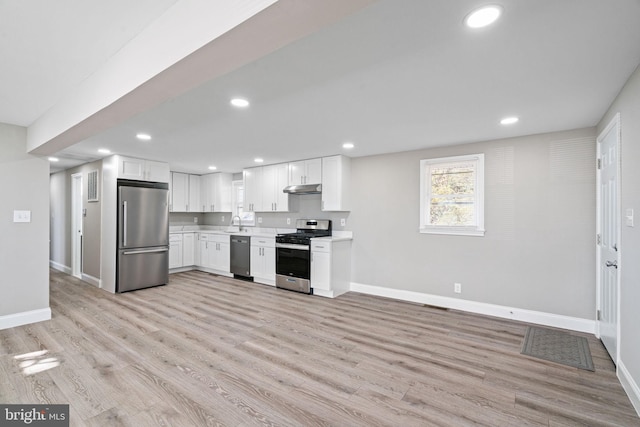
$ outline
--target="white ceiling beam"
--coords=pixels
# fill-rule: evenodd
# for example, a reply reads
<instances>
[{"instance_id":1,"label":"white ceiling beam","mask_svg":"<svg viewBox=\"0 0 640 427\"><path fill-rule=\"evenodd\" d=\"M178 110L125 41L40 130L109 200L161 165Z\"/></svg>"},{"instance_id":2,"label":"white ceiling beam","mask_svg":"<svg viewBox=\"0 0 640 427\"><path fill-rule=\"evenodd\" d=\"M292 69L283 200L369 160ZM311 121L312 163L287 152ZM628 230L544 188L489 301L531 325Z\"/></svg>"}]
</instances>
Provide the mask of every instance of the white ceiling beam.
<instances>
[{"instance_id":1,"label":"white ceiling beam","mask_svg":"<svg viewBox=\"0 0 640 427\"><path fill-rule=\"evenodd\" d=\"M312 1L286 0L218 0L184 0L177 3L107 62L104 67L90 77L78 88L28 127L27 151L41 156L52 154L111 127L137 114L263 56L289 43L313 32L369 4L375 0L334 0Z\"/></svg>"}]
</instances>

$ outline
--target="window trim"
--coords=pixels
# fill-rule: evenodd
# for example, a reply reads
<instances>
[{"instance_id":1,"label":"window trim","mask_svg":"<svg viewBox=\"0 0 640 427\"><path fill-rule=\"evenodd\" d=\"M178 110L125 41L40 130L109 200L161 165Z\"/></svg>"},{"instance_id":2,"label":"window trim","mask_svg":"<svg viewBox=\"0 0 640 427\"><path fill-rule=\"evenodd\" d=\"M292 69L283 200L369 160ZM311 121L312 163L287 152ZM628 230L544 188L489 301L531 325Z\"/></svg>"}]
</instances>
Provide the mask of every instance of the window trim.
<instances>
[{"instance_id":1,"label":"window trim","mask_svg":"<svg viewBox=\"0 0 640 427\"><path fill-rule=\"evenodd\" d=\"M430 234L451 235L478 236L485 236L484 219L484 153L438 158L420 160L420 233ZM459 162L475 162L475 181L474 202L476 217L476 225L472 226L438 226L427 224L427 217L429 210L427 201L430 200L431 180L427 180L427 168L433 165L448 163L456 163Z\"/></svg>"}]
</instances>

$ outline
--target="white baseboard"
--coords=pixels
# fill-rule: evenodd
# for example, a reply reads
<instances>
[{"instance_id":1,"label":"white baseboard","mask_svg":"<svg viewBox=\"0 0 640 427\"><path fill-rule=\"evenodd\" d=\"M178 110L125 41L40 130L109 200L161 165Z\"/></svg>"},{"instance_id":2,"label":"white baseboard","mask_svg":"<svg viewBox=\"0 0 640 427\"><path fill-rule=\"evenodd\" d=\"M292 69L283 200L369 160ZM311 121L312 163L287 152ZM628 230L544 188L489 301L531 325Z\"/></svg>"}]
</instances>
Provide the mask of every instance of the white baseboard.
<instances>
[{"instance_id":1,"label":"white baseboard","mask_svg":"<svg viewBox=\"0 0 640 427\"><path fill-rule=\"evenodd\" d=\"M350 287L351 291L430 305L508 319L588 333L595 334L595 320L591 320L523 309L453 298L427 294L411 291L380 287L352 282Z\"/></svg>"},{"instance_id":2,"label":"white baseboard","mask_svg":"<svg viewBox=\"0 0 640 427\"><path fill-rule=\"evenodd\" d=\"M617 375L622 385L632 404L639 416L640 416L640 388L639 386L626 368L623 362L619 361L617 368Z\"/></svg>"},{"instance_id":3,"label":"white baseboard","mask_svg":"<svg viewBox=\"0 0 640 427\"><path fill-rule=\"evenodd\" d=\"M82 280L96 287L100 288L101 284L99 279L87 274L83 273L81 275L81 280Z\"/></svg>"},{"instance_id":4,"label":"white baseboard","mask_svg":"<svg viewBox=\"0 0 640 427\"><path fill-rule=\"evenodd\" d=\"M44 309L40 309L0 316L0 330L24 325L52 319L51 318L51 308L46 308Z\"/></svg>"},{"instance_id":5,"label":"white baseboard","mask_svg":"<svg viewBox=\"0 0 640 427\"><path fill-rule=\"evenodd\" d=\"M64 265L51 260L50 261L50 267L54 269L62 272L68 274L72 274L72 271L70 267Z\"/></svg>"}]
</instances>

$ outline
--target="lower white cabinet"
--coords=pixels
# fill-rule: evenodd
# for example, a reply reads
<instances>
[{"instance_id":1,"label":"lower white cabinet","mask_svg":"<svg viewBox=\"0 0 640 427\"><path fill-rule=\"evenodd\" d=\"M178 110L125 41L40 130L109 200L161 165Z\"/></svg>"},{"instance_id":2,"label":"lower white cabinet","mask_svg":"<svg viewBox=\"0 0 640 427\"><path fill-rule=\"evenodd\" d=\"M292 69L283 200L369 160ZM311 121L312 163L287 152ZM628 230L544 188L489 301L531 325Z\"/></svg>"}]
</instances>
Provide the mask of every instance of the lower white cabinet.
<instances>
[{"instance_id":1,"label":"lower white cabinet","mask_svg":"<svg viewBox=\"0 0 640 427\"><path fill-rule=\"evenodd\" d=\"M315 295L333 298L348 291L350 286L350 275L351 269L350 264L351 244L351 240L335 240L318 238L320 239L311 239L311 286Z\"/></svg>"},{"instance_id":2,"label":"lower white cabinet","mask_svg":"<svg viewBox=\"0 0 640 427\"><path fill-rule=\"evenodd\" d=\"M274 286L275 286L275 274L276 276L275 260L276 256L275 251L275 238L271 237L259 237L251 236L250 268L251 274L255 282L257 282Z\"/></svg>"},{"instance_id":3,"label":"lower white cabinet","mask_svg":"<svg viewBox=\"0 0 640 427\"><path fill-rule=\"evenodd\" d=\"M199 233L199 266L203 267L206 269L214 270L219 273L230 274L230 235L226 235L206 233Z\"/></svg>"},{"instance_id":4,"label":"lower white cabinet","mask_svg":"<svg viewBox=\"0 0 640 427\"><path fill-rule=\"evenodd\" d=\"M186 232L184 233L171 233L169 240L169 269L172 270L181 269L173 272L185 271L184 267L191 267L195 265L195 232Z\"/></svg>"},{"instance_id":5,"label":"lower white cabinet","mask_svg":"<svg viewBox=\"0 0 640 427\"><path fill-rule=\"evenodd\" d=\"M192 232L188 233L183 233L183 242L182 255L183 259L182 261L184 266L186 267L195 265L195 233Z\"/></svg>"},{"instance_id":6,"label":"lower white cabinet","mask_svg":"<svg viewBox=\"0 0 640 427\"><path fill-rule=\"evenodd\" d=\"M169 241L169 268L172 269L183 267L183 234L171 234Z\"/></svg>"}]
</instances>

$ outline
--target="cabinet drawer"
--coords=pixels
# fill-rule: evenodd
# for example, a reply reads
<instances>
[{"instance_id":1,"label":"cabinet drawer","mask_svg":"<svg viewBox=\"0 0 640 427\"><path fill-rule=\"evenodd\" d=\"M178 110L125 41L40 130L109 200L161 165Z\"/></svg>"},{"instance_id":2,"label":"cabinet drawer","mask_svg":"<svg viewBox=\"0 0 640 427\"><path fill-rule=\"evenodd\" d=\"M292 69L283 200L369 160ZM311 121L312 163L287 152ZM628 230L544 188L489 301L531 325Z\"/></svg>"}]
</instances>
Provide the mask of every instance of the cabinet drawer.
<instances>
[{"instance_id":1,"label":"cabinet drawer","mask_svg":"<svg viewBox=\"0 0 640 427\"><path fill-rule=\"evenodd\" d=\"M330 252L331 250L331 242L329 241L315 241L312 238L311 243L311 251L316 252Z\"/></svg>"},{"instance_id":2,"label":"cabinet drawer","mask_svg":"<svg viewBox=\"0 0 640 427\"><path fill-rule=\"evenodd\" d=\"M230 243L230 237L229 235L225 235L208 233L201 233L199 236L199 240L204 241L206 241L218 243Z\"/></svg>"},{"instance_id":3,"label":"cabinet drawer","mask_svg":"<svg viewBox=\"0 0 640 427\"><path fill-rule=\"evenodd\" d=\"M275 238L263 237L253 237L252 235L251 240L251 245L254 246L262 247L275 248Z\"/></svg>"},{"instance_id":4,"label":"cabinet drawer","mask_svg":"<svg viewBox=\"0 0 640 427\"><path fill-rule=\"evenodd\" d=\"M182 234L178 234L172 233L171 235L170 233L169 241L172 242L179 242L183 241L183 236Z\"/></svg>"}]
</instances>

